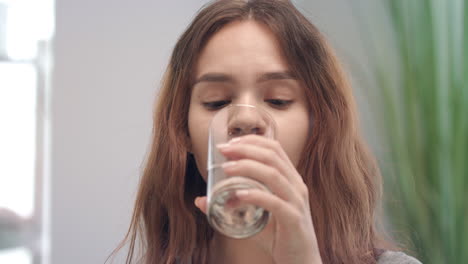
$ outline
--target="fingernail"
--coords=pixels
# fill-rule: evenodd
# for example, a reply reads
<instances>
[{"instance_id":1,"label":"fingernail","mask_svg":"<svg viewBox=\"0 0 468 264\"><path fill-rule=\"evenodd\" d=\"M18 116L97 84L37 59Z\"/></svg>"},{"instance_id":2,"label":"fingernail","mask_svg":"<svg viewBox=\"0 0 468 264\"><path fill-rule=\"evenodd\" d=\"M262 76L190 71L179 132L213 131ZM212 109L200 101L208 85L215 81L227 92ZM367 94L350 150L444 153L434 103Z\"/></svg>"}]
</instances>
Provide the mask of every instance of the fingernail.
<instances>
[{"instance_id":1,"label":"fingernail","mask_svg":"<svg viewBox=\"0 0 468 264\"><path fill-rule=\"evenodd\" d=\"M223 149L229 147L230 145L238 143L241 139L238 137L232 139L226 143L221 143L216 145L217 148Z\"/></svg>"},{"instance_id":2,"label":"fingernail","mask_svg":"<svg viewBox=\"0 0 468 264\"><path fill-rule=\"evenodd\" d=\"M230 144L228 143L223 143L221 144L217 144L216 147L222 149L229 147Z\"/></svg>"},{"instance_id":3,"label":"fingernail","mask_svg":"<svg viewBox=\"0 0 468 264\"><path fill-rule=\"evenodd\" d=\"M222 164L222 168L232 167L233 166L237 164L237 162L235 161L228 161L230 162L226 162Z\"/></svg>"},{"instance_id":4,"label":"fingernail","mask_svg":"<svg viewBox=\"0 0 468 264\"><path fill-rule=\"evenodd\" d=\"M242 139L239 137L234 137L236 138L232 138L228 143L229 144L234 144L240 141Z\"/></svg>"},{"instance_id":5,"label":"fingernail","mask_svg":"<svg viewBox=\"0 0 468 264\"><path fill-rule=\"evenodd\" d=\"M243 190L237 190L236 192L236 196L240 197L244 197L248 195L249 193L249 191L245 189L241 189Z\"/></svg>"}]
</instances>

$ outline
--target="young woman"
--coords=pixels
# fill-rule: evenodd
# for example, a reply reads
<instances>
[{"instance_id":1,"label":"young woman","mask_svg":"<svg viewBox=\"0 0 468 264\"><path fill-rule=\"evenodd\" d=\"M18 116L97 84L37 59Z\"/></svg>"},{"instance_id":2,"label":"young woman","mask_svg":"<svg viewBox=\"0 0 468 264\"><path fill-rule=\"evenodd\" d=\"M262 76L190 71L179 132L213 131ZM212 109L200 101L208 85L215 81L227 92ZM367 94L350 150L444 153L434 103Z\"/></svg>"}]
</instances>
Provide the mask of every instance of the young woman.
<instances>
[{"instance_id":1,"label":"young woman","mask_svg":"<svg viewBox=\"0 0 468 264\"><path fill-rule=\"evenodd\" d=\"M355 105L351 89L331 49L317 29L288 1L260 0L224 0L213 2L203 8L176 44L163 81L155 111L153 139L144 174L141 180L130 229L125 239L131 243L126 263L138 260L142 263L248 263L307 264L334 263L420 263L402 253L391 252L379 238L375 225L375 209L380 197L380 176L375 160L369 153L358 131ZM239 199L263 207L273 214L265 230L251 238L239 240L227 238L213 231L206 219L207 144L209 123L215 113L228 104L252 104L267 110L277 122L277 140L272 140L253 135L245 136L221 149L224 155L237 161L223 167L227 175L240 175L256 179L268 186L274 194L254 190L237 193ZM136 241L140 239L142 256L135 255Z\"/></svg>"}]
</instances>

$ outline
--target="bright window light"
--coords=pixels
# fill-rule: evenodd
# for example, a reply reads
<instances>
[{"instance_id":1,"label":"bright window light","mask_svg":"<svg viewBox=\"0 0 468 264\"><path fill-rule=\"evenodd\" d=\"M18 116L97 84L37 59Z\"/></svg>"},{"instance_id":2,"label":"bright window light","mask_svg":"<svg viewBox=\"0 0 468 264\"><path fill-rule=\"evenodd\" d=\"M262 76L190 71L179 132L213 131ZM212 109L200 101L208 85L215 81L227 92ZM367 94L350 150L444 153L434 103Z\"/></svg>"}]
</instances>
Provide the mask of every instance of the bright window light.
<instances>
[{"instance_id":1,"label":"bright window light","mask_svg":"<svg viewBox=\"0 0 468 264\"><path fill-rule=\"evenodd\" d=\"M0 207L8 208L23 217L28 217L32 215L34 206L35 152L36 140L36 93L37 77L36 70L32 64L10 63L0 63L0 166ZM1 261L0 263L11 263Z\"/></svg>"},{"instance_id":2,"label":"bright window light","mask_svg":"<svg viewBox=\"0 0 468 264\"><path fill-rule=\"evenodd\" d=\"M0 263L11 264L31 264L32 262L32 257L31 253L28 249L24 248L14 248L16 249L0 250Z\"/></svg>"},{"instance_id":3,"label":"bright window light","mask_svg":"<svg viewBox=\"0 0 468 264\"><path fill-rule=\"evenodd\" d=\"M38 41L43 40L50 40L54 30L53 26L54 22L53 10L53 1L49 0L44 0L40 1L34 0L0 0L0 3L3 3L7 5L6 19L6 51L8 57L12 60L29 60L34 59L37 55Z\"/></svg>"}]
</instances>

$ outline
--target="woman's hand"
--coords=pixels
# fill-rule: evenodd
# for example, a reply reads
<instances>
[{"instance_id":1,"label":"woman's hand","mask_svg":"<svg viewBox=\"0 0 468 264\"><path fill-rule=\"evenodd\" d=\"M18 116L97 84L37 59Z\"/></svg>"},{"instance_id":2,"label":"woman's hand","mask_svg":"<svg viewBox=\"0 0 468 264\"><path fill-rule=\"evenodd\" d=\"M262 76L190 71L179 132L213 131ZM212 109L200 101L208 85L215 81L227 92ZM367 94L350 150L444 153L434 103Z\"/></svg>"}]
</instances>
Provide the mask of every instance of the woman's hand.
<instances>
[{"instance_id":1,"label":"woman's hand","mask_svg":"<svg viewBox=\"0 0 468 264\"><path fill-rule=\"evenodd\" d=\"M308 195L308 188L283 149L278 142L258 135L246 135L219 147L220 151L233 162L228 162L223 166L225 173L229 176L245 176L256 180L266 185L273 193L255 189L237 191L236 195L240 201L257 205L271 212L272 216L266 228L260 233L253 237L272 257L276 263L301 264L321 264L321 259L310 211ZM196 198L195 204L206 214L206 197Z\"/></svg>"}]
</instances>

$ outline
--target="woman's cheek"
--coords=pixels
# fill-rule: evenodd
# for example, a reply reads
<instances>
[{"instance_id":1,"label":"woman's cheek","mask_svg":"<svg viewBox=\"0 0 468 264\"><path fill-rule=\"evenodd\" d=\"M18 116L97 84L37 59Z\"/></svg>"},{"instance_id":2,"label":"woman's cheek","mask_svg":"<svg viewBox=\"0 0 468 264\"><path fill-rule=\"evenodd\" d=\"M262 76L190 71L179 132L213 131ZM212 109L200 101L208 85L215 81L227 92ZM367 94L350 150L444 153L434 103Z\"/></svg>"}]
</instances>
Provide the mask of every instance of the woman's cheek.
<instances>
[{"instance_id":1,"label":"woman's cheek","mask_svg":"<svg viewBox=\"0 0 468 264\"><path fill-rule=\"evenodd\" d=\"M305 112L301 111L291 116L286 120L279 120L278 125L278 132L277 139L293 164L296 168L300 160L300 156L307 141L307 138L309 134L309 120L308 116Z\"/></svg>"},{"instance_id":2,"label":"woman's cheek","mask_svg":"<svg viewBox=\"0 0 468 264\"><path fill-rule=\"evenodd\" d=\"M200 126L198 130L194 131L192 135L192 152L194 156L198 170L204 179L207 180L207 169L208 145L208 137L207 132L205 133L206 130L204 129Z\"/></svg>"}]
</instances>

